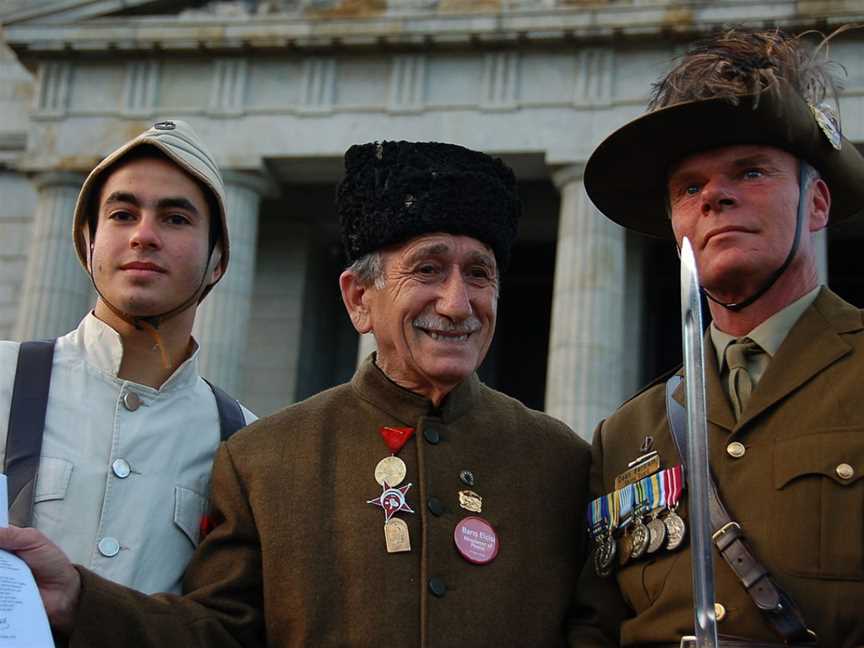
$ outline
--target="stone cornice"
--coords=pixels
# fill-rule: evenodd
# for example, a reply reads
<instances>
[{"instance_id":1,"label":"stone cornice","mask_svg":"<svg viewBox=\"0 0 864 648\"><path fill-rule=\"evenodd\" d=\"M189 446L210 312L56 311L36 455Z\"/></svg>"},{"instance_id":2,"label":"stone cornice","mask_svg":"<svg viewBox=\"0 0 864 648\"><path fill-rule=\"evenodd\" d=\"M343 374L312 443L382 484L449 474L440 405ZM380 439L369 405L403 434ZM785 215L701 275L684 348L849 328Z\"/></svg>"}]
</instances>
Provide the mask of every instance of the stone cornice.
<instances>
[{"instance_id":1,"label":"stone cornice","mask_svg":"<svg viewBox=\"0 0 864 648\"><path fill-rule=\"evenodd\" d=\"M606 40L625 37L642 39L679 37L685 40L735 22L758 27L780 27L791 29L834 26L861 19L860 2L849 0L726 0L673 3L659 0L651 3L582 6L577 8L529 9L452 14L427 12L423 13L343 18L315 18L280 15L257 17L143 17L116 19L106 18L76 24L26 23L5 26L5 40L23 57L67 51L94 52L108 51L235 51L241 49L283 50L287 48L310 49L335 49L391 46L396 48L461 47L471 45L558 42L572 40Z\"/></svg>"},{"instance_id":2,"label":"stone cornice","mask_svg":"<svg viewBox=\"0 0 864 648\"><path fill-rule=\"evenodd\" d=\"M21 3L20 6L9 9L0 9L0 22L7 25L20 22L29 21L64 22L101 16L111 12L140 6L153 2L153 0L55 0L47 2L35 2Z\"/></svg>"}]
</instances>

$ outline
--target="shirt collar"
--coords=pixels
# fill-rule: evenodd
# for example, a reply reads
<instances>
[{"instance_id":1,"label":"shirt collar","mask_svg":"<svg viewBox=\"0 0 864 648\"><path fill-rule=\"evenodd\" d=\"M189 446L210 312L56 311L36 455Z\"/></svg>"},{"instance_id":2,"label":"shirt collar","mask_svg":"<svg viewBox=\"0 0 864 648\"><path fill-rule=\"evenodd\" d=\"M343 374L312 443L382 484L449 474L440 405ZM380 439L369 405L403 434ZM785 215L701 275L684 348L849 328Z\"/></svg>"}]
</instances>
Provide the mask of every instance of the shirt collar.
<instances>
[{"instance_id":1,"label":"shirt collar","mask_svg":"<svg viewBox=\"0 0 864 648\"><path fill-rule=\"evenodd\" d=\"M119 333L94 315L92 310L80 323L73 335L74 341L81 356L85 358L86 363L105 373L117 378L123 355L122 341ZM198 375L197 360L199 345L192 337L193 351L190 355L159 388L158 392L179 388L197 380Z\"/></svg>"},{"instance_id":2,"label":"shirt collar","mask_svg":"<svg viewBox=\"0 0 864 648\"><path fill-rule=\"evenodd\" d=\"M804 312L815 300L822 286L817 286L761 323L746 335L760 346L770 359L775 355L786 336ZM725 365L725 353L727 346L739 338L718 329L712 320L709 329L717 358L718 366L722 372Z\"/></svg>"},{"instance_id":3,"label":"shirt collar","mask_svg":"<svg viewBox=\"0 0 864 648\"><path fill-rule=\"evenodd\" d=\"M419 419L424 416L439 417L445 425L457 419L469 411L479 396L480 382L475 373L468 377L448 394L438 408L434 407L431 401L420 395L403 388L388 378L374 362L375 354L373 353L363 361L351 381L352 388L359 397L398 420L405 425L416 426Z\"/></svg>"}]
</instances>

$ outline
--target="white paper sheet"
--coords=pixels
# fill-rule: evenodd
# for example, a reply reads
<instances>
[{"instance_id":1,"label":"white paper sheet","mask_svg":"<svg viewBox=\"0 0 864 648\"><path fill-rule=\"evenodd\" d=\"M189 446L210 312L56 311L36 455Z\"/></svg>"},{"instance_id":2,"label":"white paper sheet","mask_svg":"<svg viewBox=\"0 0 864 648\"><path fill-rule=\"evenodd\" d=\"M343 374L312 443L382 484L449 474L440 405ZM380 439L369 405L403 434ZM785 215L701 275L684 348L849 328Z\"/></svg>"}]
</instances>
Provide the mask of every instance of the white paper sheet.
<instances>
[{"instance_id":1,"label":"white paper sheet","mask_svg":"<svg viewBox=\"0 0 864 648\"><path fill-rule=\"evenodd\" d=\"M0 647L29 648L55 648L45 610L34 579L28 566L16 556L0 549ZM6 476L0 473L0 502L8 502ZM8 512L6 506L0 506L0 526L8 526Z\"/></svg>"}]
</instances>

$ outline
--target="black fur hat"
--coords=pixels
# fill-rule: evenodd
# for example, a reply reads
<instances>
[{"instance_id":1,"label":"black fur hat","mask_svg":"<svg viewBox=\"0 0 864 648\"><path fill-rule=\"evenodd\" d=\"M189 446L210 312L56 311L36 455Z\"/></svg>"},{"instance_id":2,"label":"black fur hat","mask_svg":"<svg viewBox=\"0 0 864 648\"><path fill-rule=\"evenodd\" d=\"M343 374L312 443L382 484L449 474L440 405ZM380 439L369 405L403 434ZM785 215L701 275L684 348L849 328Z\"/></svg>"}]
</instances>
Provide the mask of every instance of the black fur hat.
<instances>
[{"instance_id":1,"label":"black fur hat","mask_svg":"<svg viewBox=\"0 0 864 648\"><path fill-rule=\"evenodd\" d=\"M441 232L471 236L485 243L493 250L500 269L504 270L509 262L511 245L516 237L521 207L512 170L499 159L452 144L432 142L424 143L386 141L352 146L345 155L345 177L338 189L337 206L343 243L349 263L373 251L426 233Z\"/></svg>"}]
</instances>

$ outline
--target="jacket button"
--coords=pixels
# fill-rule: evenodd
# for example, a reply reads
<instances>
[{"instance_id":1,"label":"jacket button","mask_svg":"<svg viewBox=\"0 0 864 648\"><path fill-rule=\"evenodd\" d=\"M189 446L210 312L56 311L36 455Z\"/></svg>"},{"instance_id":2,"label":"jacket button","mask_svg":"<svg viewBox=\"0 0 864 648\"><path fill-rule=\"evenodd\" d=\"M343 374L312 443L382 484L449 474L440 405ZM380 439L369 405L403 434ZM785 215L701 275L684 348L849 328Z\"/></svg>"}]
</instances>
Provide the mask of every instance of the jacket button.
<instances>
[{"instance_id":1,"label":"jacket button","mask_svg":"<svg viewBox=\"0 0 864 648\"><path fill-rule=\"evenodd\" d=\"M835 469L837 476L844 480L847 480L852 478L854 474L854 470L852 466L846 463L840 463Z\"/></svg>"},{"instance_id":2,"label":"jacket button","mask_svg":"<svg viewBox=\"0 0 864 648\"><path fill-rule=\"evenodd\" d=\"M443 597L446 593L447 589L446 585L442 579L438 577L431 577L428 582L429 589L433 595L439 598Z\"/></svg>"},{"instance_id":3,"label":"jacket button","mask_svg":"<svg viewBox=\"0 0 864 648\"><path fill-rule=\"evenodd\" d=\"M436 445L440 442L440 435L438 431L435 427L424 427L424 432L423 430L424 437L429 444Z\"/></svg>"},{"instance_id":4,"label":"jacket button","mask_svg":"<svg viewBox=\"0 0 864 648\"><path fill-rule=\"evenodd\" d=\"M726 449L729 455L734 458L740 458L744 456L746 452L746 447L741 443L736 441L729 444Z\"/></svg>"},{"instance_id":5,"label":"jacket button","mask_svg":"<svg viewBox=\"0 0 864 648\"><path fill-rule=\"evenodd\" d=\"M726 610L724 606L720 603L715 603L714 607L715 609L715 617L717 622L721 621L725 618L726 614Z\"/></svg>"},{"instance_id":6,"label":"jacket button","mask_svg":"<svg viewBox=\"0 0 864 648\"><path fill-rule=\"evenodd\" d=\"M427 503L428 510L435 516L440 516L444 511L444 507L441 501L437 498L433 496L428 498Z\"/></svg>"},{"instance_id":7,"label":"jacket button","mask_svg":"<svg viewBox=\"0 0 864 648\"><path fill-rule=\"evenodd\" d=\"M98 543L97 547L101 555L108 557L114 557L119 553L120 547L119 543L114 537L103 537Z\"/></svg>"},{"instance_id":8,"label":"jacket button","mask_svg":"<svg viewBox=\"0 0 864 648\"><path fill-rule=\"evenodd\" d=\"M128 391L123 395L122 400L123 404L126 409L133 412L139 408L141 404L141 400L137 393L130 391Z\"/></svg>"},{"instance_id":9,"label":"jacket button","mask_svg":"<svg viewBox=\"0 0 864 648\"><path fill-rule=\"evenodd\" d=\"M473 486L475 482L475 478L473 474L470 470L462 470L459 475L459 477L463 484L469 486Z\"/></svg>"},{"instance_id":10,"label":"jacket button","mask_svg":"<svg viewBox=\"0 0 864 648\"><path fill-rule=\"evenodd\" d=\"M126 460L122 459L116 459L112 464L112 470L116 477L123 479L127 478L131 473L131 469L129 464Z\"/></svg>"}]
</instances>

